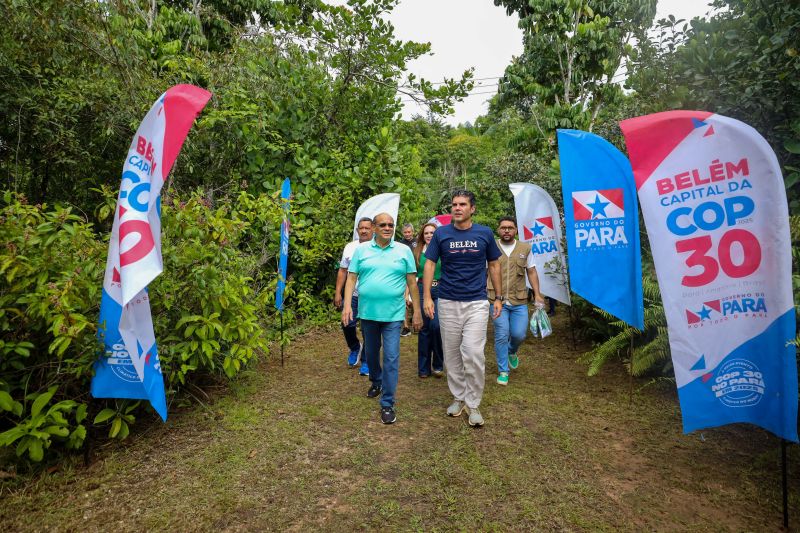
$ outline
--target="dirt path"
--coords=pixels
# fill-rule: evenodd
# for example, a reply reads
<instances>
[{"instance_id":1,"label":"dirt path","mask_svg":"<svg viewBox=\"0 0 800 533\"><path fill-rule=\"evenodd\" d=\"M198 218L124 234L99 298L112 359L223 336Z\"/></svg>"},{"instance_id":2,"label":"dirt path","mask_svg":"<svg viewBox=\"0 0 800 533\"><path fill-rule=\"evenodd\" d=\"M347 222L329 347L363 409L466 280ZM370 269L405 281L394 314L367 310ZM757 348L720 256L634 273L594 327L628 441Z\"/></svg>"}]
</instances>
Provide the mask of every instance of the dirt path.
<instances>
[{"instance_id":1,"label":"dirt path","mask_svg":"<svg viewBox=\"0 0 800 533\"><path fill-rule=\"evenodd\" d=\"M587 378L570 345L563 313L553 322L557 333L544 341L528 339L520 352L521 365L505 389L494 383L496 369L490 345L487 350L487 384L482 409L487 425L477 431L443 413L450 399L445 380L416 378L416 337L403 338L396 425L381 425L376 401L365 398L368 381L346 367L340 331L318 331L296 340L288 349L285 369L276 357L207 408L172 409L167 425L155 424L121 444L100 451L91 467L67 466L1 497L0 520L3 530L139 531L156 529L185 530L477 530L778 531L781 520L778 440L754 427L737 426L683 436L673 387L650 387L629 399L630 381L613 362L598 378ZM800 524L800 454L790 447L791 513Z\"/></svg>"}]
</instances>

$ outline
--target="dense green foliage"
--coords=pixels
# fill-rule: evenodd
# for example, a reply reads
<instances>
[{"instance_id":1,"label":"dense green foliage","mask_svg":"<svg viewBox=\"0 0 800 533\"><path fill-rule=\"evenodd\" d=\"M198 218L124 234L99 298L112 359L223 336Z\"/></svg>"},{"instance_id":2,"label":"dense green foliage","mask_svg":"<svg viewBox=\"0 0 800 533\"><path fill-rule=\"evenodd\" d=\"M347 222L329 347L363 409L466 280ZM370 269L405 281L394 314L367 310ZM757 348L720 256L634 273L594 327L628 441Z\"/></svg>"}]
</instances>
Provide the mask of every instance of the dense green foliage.
<instances>
[{"instance_id":1,"label":"dense green foliage","mask_svg":"<svg viewBox=\"0 0 800 533\"><path fill-rule=\"evenodd\" d=\"M280 212L274 195L285 176L293 178L293 255L287 297L290 303L285 321L327 319L336 257L347 240L354 210L364 198L390 189L404 194L402 217L420 219L429 215L439 201L414 190L425 182L417 148L402 141L398 91L410 92L428 104L432 112L445 112L469 86L469 77L436 85L404 74L407 62L429 51L429 45L397 40L382 16L396 4L391 0L355 0L345 9L313 1L280 2L249 0L210 2L159 1L79 2L2 0L0 10L8 28L0 42L0 115L0 174L6 195L2 205L3 239L0 304L0 445L14 445L18 454L37 462L48 452L80 446L92 424L108 427L110 437L124 438L141 410L139 402L88 402L88 385L98 350L95 333L107 240L122 160L138 123L157 96L174 83L193 83L207 88L215 95L193 128L163 194L163 253L166 271L151 284L151 304L168 396L216 376L234 377L253 357L266 352L271 333Z\"/></svg>"},{"instance_id":2,"label":"dense green foliage","mask_svg":"<svg viewBox=\"0 0 800 533\"><path fill-rule=\"evenodd\" d=\"M524 51L506 68L497 105L514 106L529 120L520 131L524 143L541 151L555 141L555 128L571 128L591 131L602 109L618 104L622 98L622 88L614 82L618 69L631 50L629 43L633 37L642 39L655 14L655 0L494 0L494 4L504 6L509 14L518 14L523 34Z\"/></svg>"},{"instance_id":3,"label":"dense green foliage","mask_svg":"<svg viewBox=\"0 0 800 533\"><path fill-rule=\"evenodd\" d=\"M95 402L87 413L89 381L100 347L95 339L102 278L108 237L96 234L92 225L69 208L30 204L6 192L1 211L0 237L6 244L0 252L0 390L0 408L5 422L15 426L0 435L0 446L16 444L17 456L26 453L34 461L42 460L43 452L56 442L77 449L85 439L88 422L109 426L109 436L125 438L138 402ZM166 198L162 212L164 224L163 258L170 267L151 286L151 303L162 368L170 395L193 379L204 376L235 376L250 360L269 349L264 327L273 290L262 282L260 256L247 246L253 232L280 220L280 211L272 197L255 198L243 192L234 206L211 207L199 194L189 194L184 202L175 197Z\"/></svg>"},{"instance_id":4,"label":"dense green foliage","mask_svg":"<svg viewBox=\"0 0 800 533\"><path fill-rule=\"evenodd\" d=\"M717 0L714 5L724 9L707 20L697 19L687 22L673 18L660 21L653 35L633 54L628 85L635 90L644 113L677 108L708 110L739 119L751 125L769 141L781 161L792 213L800 213L800 103L796 97L800 92L800 6L795 2L764 2L757 0Z\"/></svg>"}]
</instances>

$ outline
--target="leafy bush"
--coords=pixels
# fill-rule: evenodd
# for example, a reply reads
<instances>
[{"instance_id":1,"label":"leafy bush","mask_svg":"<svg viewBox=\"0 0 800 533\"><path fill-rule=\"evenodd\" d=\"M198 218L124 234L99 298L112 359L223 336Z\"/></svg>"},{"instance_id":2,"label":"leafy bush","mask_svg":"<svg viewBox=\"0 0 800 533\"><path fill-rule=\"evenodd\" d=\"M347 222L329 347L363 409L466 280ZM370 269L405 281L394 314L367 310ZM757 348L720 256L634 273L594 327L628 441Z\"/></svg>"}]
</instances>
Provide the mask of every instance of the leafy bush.
<instances>
[{"instance_id":1,"label":"leafy bush","mask_svg":"<svg viewBox=\"0 0 800 533\"><path fill-rule=\"evenodd\" d=\"M640 331L599 308L593 309L600 317L599 323L604 324L604 336L605 340L584 355L581 359L589 365L588 375L597 375L608 360L615 357L622 357L625 361L627 370L634 376L641 376L651 372L666 373L672 369L671 364L666 321L658 285L653 276L645 273L642 281L644 301L644 330Z\"/></svg>"},{"instance_id":2,"label":"leafy bush","mask_svg":"<svg viewBox=\"0 0 800 533\"><path fill-rule=\"evenodd\" d=\"M16 445L16 455L27 454L31 460L40 461L53 443L61 443L70 448L79 448L85 436L86 401L88 380L97 351L95 337L104 259L105 245L93 235L92 227L68 208L27 204L24 198L5 193L0 218L0 241L5 243L0 252L0 414L0 429L12 428L0 434L0 446Z\"/></svg>"},{"instance_id":3,"label":"leafy bush","mask_svg":"<svg viewBox=\"0 0 800 533\"><path fill-rule=\"evenodd\" d=\"M95 335L107 247L107 231L98 237L90 223L67 207L28 204L25 198L6 192L0 214L0 284L0 446L15 446L16 455L40 462L50 450L81 448L90 422L108 428L110 438L125 438L144 402L98 400L90 405L89 388L93 365L100 351ZM254 358L267 352L268 335L263 325L270 311L275 269L265 269L277 253L277 236L264 228L277 227L280 213L274 198L241 193L234 201L222 201L214 209L198 190L183 201L175 197L165 199L163 210L164 236L162 248L165 270L149 287L155 296L151 302L162 367L170 397L193 380L208 375L233 378ZM96 211L108 217L114 198L109 189L102 189L107 202Z\"/></svg>"}]
</instances>

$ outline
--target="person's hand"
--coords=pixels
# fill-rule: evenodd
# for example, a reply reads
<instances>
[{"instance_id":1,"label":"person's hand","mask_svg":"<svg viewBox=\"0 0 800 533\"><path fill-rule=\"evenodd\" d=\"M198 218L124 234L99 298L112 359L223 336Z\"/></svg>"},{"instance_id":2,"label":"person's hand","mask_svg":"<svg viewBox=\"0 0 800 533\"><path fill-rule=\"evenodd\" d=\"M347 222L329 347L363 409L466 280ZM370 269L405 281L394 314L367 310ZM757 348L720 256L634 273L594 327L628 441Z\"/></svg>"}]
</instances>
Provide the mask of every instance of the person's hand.
<instances>
[{"instance_id":1,"label":"person's hand","mask_svg":"<svg viewBox=\"0 0 800 533\"><path fill-rule=\"evenodd\" d=\"M342 307L342 305L343 299L341 293L336 293L338 294L335 294L333 303L335 308L338 309Z\"/></svg>"},{"instance_id":2,"label":"person's hand","mask_svg":"<svg viewBox=\"0 0 800 533\"><path fill-rule=\"evenodd\" d=\"M429 318L433 320L435 313L435 305L432 299L425 298L423 307L425 315Z\"/></svg>"},{"instance_id":3,"label":"person's hand","mask_svg":"<svg viewBox=\"0 0 800 533\"><path fill-rule=\"evenodd\" d=\"M502 310L503 303L499 300L495 300L493 303L493 310L492 317L493 319L497 319L500 315Z\"/></svg>"},{"instance_id":4,"label":"person's hand","mask_svg":"<svg viewBox=\"0 0 800 533\"><path fill-rule=\"evenodd\" d=\"M541 309L545 308L545 302L544 298L541 294L537 294L534 298L535 307Z\"/></svg>"},{"instance_id":5,"label":"person's hand","mask_svg":"<svg viewBox=\"0 0 800 533\"><path fill-rule=\"evenodd\" d=\"M347 326L351 321L352 323L353 315L352 309L350 305L345 305L345 306L342 312L342 325Z\"/></svg>"},{"instance_id":6,"label":"person's hand","mask_svg":"<svg viewBox=\"0 0 800 533\"><path fill-rule=\"evenodd\" d=\"M419 311L415 311L413 315L412 322L412 327L415 332L419 332L421 329L423 324L422 317L421 313Z\"/></svg>"}]
</instances>

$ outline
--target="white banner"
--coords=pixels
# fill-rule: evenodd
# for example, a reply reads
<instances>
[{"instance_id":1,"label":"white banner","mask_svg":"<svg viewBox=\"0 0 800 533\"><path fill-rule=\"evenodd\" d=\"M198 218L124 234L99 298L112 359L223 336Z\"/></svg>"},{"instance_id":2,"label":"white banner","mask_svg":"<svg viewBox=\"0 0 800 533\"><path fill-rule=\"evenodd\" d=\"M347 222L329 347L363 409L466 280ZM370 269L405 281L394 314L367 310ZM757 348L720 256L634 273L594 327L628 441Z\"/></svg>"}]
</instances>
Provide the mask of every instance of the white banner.
<instances>
[{"instance_id":1,"label":"white banner","mask_svg":"<svg viewBox=\"0 0 800 533\"><path fill-rule=\"evenodd\" d=\"M372 218L381 213L387 213L391 215L397 226L398 222L398 215L400 199L400 195L396 193L383 193L370 198L361 204L356 213L353 230L353 241L358 240L357 226L360 219L364 217Z\"/></svg>"},{"instance_id":2,"label":"white banner","mask_svg":"<svg viewBox=\"0 0 800 533\"><path fill-rule=\"evenodd\" d=\"M212 95L208 91L191 85L173 86L157 99L141 123L132 141L125 160L109 246L100 309L98 334L105 345L105 355L98 360L91 388L92 395L97 398L114 398L147 399L165 421L167 410L147 287L163 270L161 251L161 189L179 153L191 126Z\"/></svg>"},{"instance_id":3,"label":"white banner","mask_svg":"<svg viewBox=\"0 0 800 533\"><path fill-rule=\"evenodd\" d=\"M621 124L629 151L667 319L671 353L686 432L734 422L753 422L789 440L797 441L797 381L795 348L787 343L796 335L791 276L791 256L787 201L779 163L768 143L750 126L734 119L706 112L672 111L625 120Z\"/></svg>"},{"instance_id":4,"label":"white banner","mask_svg":"<svg viewBox=\"0 0 800 533\"><path fill-rule=\"evenodd\" d=\"M539 281L541 293L569 305L570 299L565 259L562 247L562 237L559 212L553 200L547 192L539 186L528 183L511 183L509 187L514 197L519 239L524 242L531 243Z\"/></svg>"}]
</instances>

